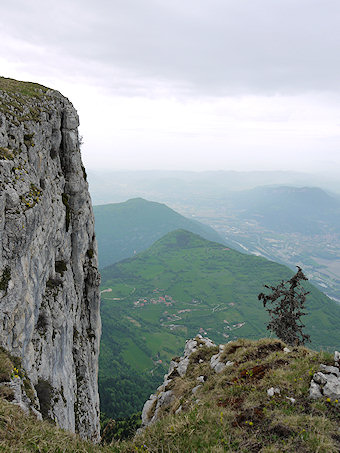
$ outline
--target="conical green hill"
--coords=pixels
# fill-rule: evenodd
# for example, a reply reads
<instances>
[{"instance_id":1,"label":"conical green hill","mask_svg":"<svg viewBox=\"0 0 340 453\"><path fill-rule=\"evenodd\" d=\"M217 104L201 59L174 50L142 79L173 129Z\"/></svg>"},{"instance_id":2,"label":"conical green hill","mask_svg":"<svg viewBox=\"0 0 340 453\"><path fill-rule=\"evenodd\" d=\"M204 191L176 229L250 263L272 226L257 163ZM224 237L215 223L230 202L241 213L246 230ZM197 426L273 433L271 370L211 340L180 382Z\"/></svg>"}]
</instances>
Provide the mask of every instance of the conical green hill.
<instances>
[{"instance_id":1,"label":"conical green hill","mask_svg":"<svg viewBox=\"0 0 340 453\"><path fill-rule=\"evenodd\" d=\"M212 228L193 219L186 218L169 207L165 204L149 201L142 198L134 198L122 203L116 203L94 206L94 212L96 224L96 233L98 244L100 266L104 267L129 257L146 249L159 239L169 232L182 228L200 235L209 240L223 242L223 238Z\"/></svg>"}]
</instances>

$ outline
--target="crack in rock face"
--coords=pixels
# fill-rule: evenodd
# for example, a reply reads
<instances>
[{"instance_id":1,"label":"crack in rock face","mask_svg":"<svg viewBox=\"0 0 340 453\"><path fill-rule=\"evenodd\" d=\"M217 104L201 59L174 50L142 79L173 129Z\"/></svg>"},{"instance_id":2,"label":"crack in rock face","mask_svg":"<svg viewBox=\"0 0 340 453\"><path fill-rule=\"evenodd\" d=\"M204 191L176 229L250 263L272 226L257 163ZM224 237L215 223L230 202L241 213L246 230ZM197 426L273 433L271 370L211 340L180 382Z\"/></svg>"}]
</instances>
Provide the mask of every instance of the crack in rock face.
<instances>
[{"instance_id":1,"label":"crack in rock face","mask_svg":"<svg viewBox=\"0 0 340 453\"><path fill-rule=\"evenodd\" d=\"M68 100L59 93L38 85L0 78L0 345L13 355L22 358L22 365L35 390L46 418L54 420L62 428L78 433L84 438L99 441L99 401L97 385L99 344L101 330L99 307L99 274L97 268L97 248L91 202L80 153L78 135L79 118L76 111Z\"/></svg>"}]
</instances>

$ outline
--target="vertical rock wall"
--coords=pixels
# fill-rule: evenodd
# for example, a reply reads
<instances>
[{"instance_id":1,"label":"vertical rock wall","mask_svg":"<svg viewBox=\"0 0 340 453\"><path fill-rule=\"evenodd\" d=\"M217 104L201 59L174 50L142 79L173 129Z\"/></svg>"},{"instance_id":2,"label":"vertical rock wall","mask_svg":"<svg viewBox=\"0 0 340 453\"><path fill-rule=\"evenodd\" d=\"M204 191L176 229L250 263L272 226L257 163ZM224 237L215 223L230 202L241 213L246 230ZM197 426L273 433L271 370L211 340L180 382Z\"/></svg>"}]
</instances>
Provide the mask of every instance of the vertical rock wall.
<instances>
[{"instance_id":1,"label":"vertical rock wall","mask_svg":"<svg viewBox=\"0 0 340 453\"><path fill-rule=\"evenodd\" d=\"M22 357L22 365L35 388L43 417L55 420L63 428L77 432L83 437L99 440L99 401L97 383L100 330L99 295L99 275L97 269L97 249L94 231L94 221L85 170L81 161L78 136L78 115L70 102L59 93L38 85L0 78L0 345L14 355Z\"/></svg>"}]
</instances>

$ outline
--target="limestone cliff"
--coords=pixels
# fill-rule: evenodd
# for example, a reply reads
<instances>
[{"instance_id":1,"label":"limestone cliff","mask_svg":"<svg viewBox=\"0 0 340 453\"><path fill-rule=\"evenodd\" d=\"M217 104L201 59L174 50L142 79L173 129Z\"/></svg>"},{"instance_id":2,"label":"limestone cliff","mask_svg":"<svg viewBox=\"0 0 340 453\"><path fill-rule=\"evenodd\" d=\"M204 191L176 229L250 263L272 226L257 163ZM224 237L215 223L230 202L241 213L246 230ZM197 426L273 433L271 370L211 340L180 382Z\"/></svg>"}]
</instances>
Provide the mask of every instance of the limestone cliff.
<instances>
[{"instance_id":1,"label":"limestone cliff","mask_svg":"<svg viewBox=\"0 0 340 453\"><path fill-rule=\"evenodd\" d=\"M69 101L59 93L39 85L0 78L0 345L15 356L21 357L22 365L35 388L43 417L54 419L59 426L96 441L99 437L99 401L97 387L98 360L100 331L99 296L99 275L97 269L97 249L94 231L94 221L85 170L81 161L77 128L79 124L77 112Z\"/></svg>"}]
</instances>

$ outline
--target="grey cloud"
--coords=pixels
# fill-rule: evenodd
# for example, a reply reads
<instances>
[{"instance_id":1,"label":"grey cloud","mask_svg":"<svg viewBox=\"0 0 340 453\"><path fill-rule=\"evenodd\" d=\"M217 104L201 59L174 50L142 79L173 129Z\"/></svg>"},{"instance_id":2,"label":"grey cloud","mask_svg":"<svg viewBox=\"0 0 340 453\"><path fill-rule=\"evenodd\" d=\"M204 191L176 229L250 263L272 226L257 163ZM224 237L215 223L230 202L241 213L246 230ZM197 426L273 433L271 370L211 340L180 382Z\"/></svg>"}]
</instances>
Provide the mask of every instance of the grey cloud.
<instances>
[{"instance_id":1,"label":"grey cloud","mask_svg":"<svg viewBox=\"0 0 340 453\"><path fill-rule=\"evenodd\" d=\"M61 71L66 61L73 61L74 71L85 72L87 67L89 78L104 79L115 91L118 86L131 92L142 90L144 83L151 85L157 83L181 88L190 92L210 95L215 94L252 93L256 94L295 93L306 91L340 91L340 62L339 58L340 38L340 2L336 0L184 0L101 0L97 1L81 0L50 2L39 0L32 2L13 0L2 9L0 21L2 30L13 36L49 49L51 60L44 63L54 68L58 63Z\"/></svg>"}]
</instances>

